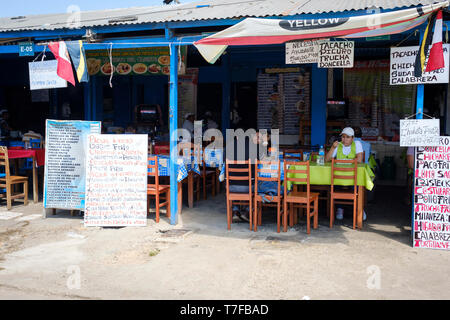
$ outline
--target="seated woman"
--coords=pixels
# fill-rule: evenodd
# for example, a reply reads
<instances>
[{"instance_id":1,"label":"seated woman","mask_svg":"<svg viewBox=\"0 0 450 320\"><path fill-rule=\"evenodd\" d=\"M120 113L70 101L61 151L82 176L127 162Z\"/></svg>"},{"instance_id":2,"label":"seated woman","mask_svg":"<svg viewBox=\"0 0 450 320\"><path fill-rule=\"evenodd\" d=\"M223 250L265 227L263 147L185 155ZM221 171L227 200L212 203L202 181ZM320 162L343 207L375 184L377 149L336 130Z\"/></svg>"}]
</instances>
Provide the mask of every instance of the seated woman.
<instances>
[{"instance_id":1,"label":"seated woman","mask_svg":"<svg viewBox=\"0 0 450 320\"><path fill-rule=\"evenodd\" d=\"M356 158L358 163L362 163L364 161L363 156L363 148L360 141L354 141L354 134L355 136L354 130L350 127L345 127L340 135L341 137L341 142L337 141L334 142L330 150L327 154L325 159L328 163L333 158L340 160L352 160ZM342 220L344 211L343 208L338 207L336 211L336 220ZM363 220L366 220L366 215L364 211Z\"/></svg>"}]
</instances>

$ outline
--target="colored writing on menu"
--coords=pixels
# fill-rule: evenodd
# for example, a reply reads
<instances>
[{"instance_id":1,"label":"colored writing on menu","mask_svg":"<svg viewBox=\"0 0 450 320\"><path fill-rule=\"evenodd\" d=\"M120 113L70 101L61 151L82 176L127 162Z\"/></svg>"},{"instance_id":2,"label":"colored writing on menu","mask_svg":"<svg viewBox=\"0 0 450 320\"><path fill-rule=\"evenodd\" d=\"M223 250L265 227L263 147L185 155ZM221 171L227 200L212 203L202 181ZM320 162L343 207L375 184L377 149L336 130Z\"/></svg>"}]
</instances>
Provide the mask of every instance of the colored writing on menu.
<instances>
[{"instance_id":1,"label":"colored writing on menu","mask_svg":"<svg viewBox=\"0 0 450 320\"><path fill-rule=\"evenodd\" d=\"M414 197L414 247L440 249L450 250L450 137L440 137L440 146L434 147L416 147L415 166Z\"/></svg>"},{"instance_id":2,"label":"colored writing on menu","mask_svg":"<svg viewBox=\"0 0 450 320\"><path fill-rule=\"evenodd\" d=\"M148 135L88 135L88 149L86 159L86 193L85 226L145 226L147 222L147 179Z\"/></svg>"}]
</instances>

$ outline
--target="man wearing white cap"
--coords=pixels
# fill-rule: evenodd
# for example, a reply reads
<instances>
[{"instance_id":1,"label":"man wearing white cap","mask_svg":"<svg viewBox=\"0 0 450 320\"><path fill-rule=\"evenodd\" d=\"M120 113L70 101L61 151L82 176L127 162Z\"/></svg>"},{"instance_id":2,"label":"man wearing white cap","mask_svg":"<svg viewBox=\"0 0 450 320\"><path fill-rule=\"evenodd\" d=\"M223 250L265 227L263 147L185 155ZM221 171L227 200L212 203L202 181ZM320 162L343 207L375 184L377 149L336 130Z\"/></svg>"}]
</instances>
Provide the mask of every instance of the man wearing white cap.
<instances>
[{"instance_id":1,"label":"man wearing white cap","mask_svg":"<svg viewBox=\"0 0 450 320\"><path fill-rule=\"evenodd\" d=\"M353 129L350 127L345 127L340 135L341 137L341 142L335 141L326 156L326 161L329 162L333 158L340 160L351 160L356 158L358 163L362 163L364 159L363 158L363 149L362 145L360 141L355 141L354 138L355 134ZM343 220L343 208L337 208L336 215L336 220ZM365 211L364 214L363 219L365 221L366 217Z\"/></svg>"}]
</instances>

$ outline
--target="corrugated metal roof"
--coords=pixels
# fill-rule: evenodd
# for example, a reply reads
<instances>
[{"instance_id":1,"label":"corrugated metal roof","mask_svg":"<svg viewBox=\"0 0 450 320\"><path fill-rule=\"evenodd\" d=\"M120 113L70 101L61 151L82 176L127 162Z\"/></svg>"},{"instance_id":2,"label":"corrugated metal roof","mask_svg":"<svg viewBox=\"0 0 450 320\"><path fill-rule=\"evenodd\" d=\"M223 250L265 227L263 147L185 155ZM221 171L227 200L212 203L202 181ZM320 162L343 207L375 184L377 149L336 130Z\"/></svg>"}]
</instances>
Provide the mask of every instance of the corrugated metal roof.
<instances>
[{"instance_id":1,"label":"corrugated metal roof","mask_svg":"<svg viewBox=\"0 0 450 320\"><path fill-rule=\"evenodd\" d=\"M84 11L80 13L80 19L79 28L125 24L136 24L183 21L190 21L255 17L281 16L301 14L310 14L333 12L339 12L372 8L392 9L430 4L437 0L249 0L203 0L190 3L147 7L135 7L123 9L110 9L98 11ZM21 18L0 18L0 32L31 30L52 30L69 28L74 21L73 14L63 14L33 15Z\"/></svg>"}]
</instances>

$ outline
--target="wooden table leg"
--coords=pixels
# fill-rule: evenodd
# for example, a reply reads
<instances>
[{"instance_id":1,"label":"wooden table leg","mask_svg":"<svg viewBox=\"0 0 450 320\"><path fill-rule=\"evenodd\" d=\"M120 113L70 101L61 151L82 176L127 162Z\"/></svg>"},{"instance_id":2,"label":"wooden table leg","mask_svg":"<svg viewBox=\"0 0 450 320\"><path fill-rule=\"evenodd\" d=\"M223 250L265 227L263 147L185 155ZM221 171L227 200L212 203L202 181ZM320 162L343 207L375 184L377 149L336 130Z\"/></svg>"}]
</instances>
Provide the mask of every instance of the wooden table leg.
<instances>
[{"instance_id":1,"label":"wooden table leg","mask_svg":"<svg viewBox=\"0 0 450 320\"><path fill-rule=\"evenodd\" d=\"M183 206L182 199L182 182L178 182L178 214L181 215L182 211L182 204Z\"/></svg>"},{"instance_id":2,"label":"wooden table leg","mask_svg":"<svg viewBox=\"0 0 450 320\"><path fill-rule=\"evenodd\" d=\"M36 158L37 157L33 156L33 193L33 199L34 203L37 203L38 201L38 182L37 175L36 162Z\"/></svg>"},{"instance_id":3,"label":"wooden table leg","mask_svg":"<svg viewBox=\"0 0 450 320\"><path fill-rule=\"evenodd\" d=\"M217 167L216 169L216 195L220 193L220 182L219 178L220 174L220 171Z\"/></svg>"},{"instance_id":4,"label":"wooden table leg","mask_svg":"<svg viewBox=\"0 0 450 320\"><path fill-rule=\"evenodd\" d=\"M358 229L362 229L363 225L363 217L364 207L365 187L363 186L358 186L358 201L357 220L357 227Z\"/></svg>"},{"instance_id":5,"label":"wooden table leg","mask_svg":"<svg viewBox=\"0 0 450 320\"><path fill-rule=\"evenodd\" d=\"M194 196L194 172L192 171L190 171L188 175L188 204L189 208L193 208Z\"/></svg>"}]
</instances>

